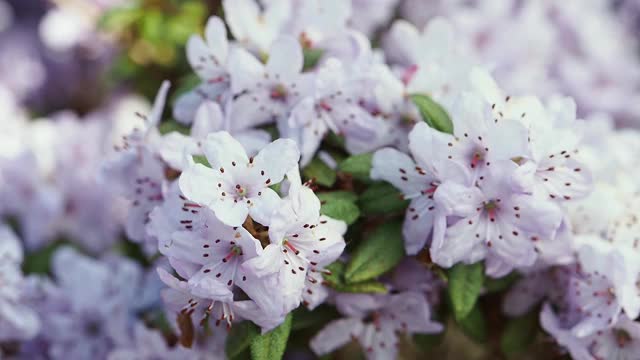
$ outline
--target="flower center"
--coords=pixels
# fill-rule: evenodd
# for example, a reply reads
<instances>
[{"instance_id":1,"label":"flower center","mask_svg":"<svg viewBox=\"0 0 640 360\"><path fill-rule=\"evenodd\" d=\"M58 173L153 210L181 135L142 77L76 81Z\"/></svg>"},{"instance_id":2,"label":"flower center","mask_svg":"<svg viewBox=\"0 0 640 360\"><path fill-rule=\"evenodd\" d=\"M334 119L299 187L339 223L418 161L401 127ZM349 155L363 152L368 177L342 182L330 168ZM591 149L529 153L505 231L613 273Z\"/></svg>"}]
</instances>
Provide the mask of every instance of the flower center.
<instances>
[{"instance_id":1,"label":"flower center","mask_svg":"<svg viewBox=\"0 0 640 360\"><path fill-rule=\"evenodd\" d=\"M246 196L247 192L247 188L242 186L238 184L234 187L236 188L236 192L239 197L242 197Z\"/></svg>"},{"instance_id":2,"label":"flower center","mask_svg":"<svg viewBox=\"0 0 640 360\"><path fill-rule=\"evenodd\" d=\"M627 344L633 340L627 331L623 329L614 329L613 332L614 337L619 347L623 347Z\"/></svg>"},{"instance_id":3,"label":"flower center","mask_svg":"<svg viewBox=\"0 0 640 360\"><path fill-rule=\"evenodd\" d=\"M496 213L499 208L495 201L492 200L484 204L484 208L486 211L491 222L495 221Z\"/></svg>"},{"instance_id":4,"label":"flower center","mask_svg":"<svg viewBox=\"0 0 640 360\"><path fill-rule=\"evenodd\" d=\"M282 101L286 100L287 96L287 90L285 86L281 84L278 84L271 89L270 96L272 100Z\"/></svg>"},{"instance_id":5,"label":"flower center","mask_svg":"<svg viewBox=\"0 0 640 360\"><path fill-rule=\"evenodd\" d=\"M471 163L470 161L471 168L474 168L483 162L485 158L485 154L484 151L478 150L474 152L471 157Z\"/></svg>"},{"instance_id":6,"label":"flower center","mask_svg":"<svg viewBox=\"0 0 640 360\"><path fill-rule=\"evenodd\" d=\"M296 256L297 254L298 256L299 252L294 246L291 242L289 242L288 238L284 238L286 239L283 239L283 246L288 248L292 251L293 251Z\"/></svg>"}]
</instances>

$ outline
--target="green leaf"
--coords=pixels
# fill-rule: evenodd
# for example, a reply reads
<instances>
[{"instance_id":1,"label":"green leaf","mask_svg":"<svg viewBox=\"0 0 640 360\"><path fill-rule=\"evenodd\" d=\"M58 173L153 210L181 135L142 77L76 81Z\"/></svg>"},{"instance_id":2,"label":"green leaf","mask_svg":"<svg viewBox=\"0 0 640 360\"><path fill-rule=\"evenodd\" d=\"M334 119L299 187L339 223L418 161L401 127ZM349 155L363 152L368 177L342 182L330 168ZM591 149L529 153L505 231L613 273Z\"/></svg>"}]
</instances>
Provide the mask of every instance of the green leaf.
<instances>
[{"instance_id":1,"label":"green leaf","mask_svg":"<svg viewBox=\"0 0 640 360\"><path fill-rule=\"evenodd\" d=\"M340 317L340 315L332 306L322 305L311 311L302 306L293 311L293 316L292 331L296 331L325 324L333 319Z\"/></svg>"},{"instance_id":2,"label":"green leaf","mask_svg":"<svg viewBox=\"0 0 640 360\"><path fill-rule=\"evenodd\" d=\"M341 285L334 287L335 290L342 293L369 293L384 294L388 292L387 288L383 283L374 280L370 280L366 281Z\"/></svg>"},{"instance_id":3,"label":"green leaf","mask_svg":"<svg viewBox=\"0 0 640 360\"><path fill-rule=\"evenodd\" d=\"M317 184L327 187L331 187L335 183L337 176L335 171L329 167L322 161L316 157L304 168L302 172L304 177L309 180L313 180Z\"/></svg>"},{"instance_id":4,"label":"green leaf","mask_svg":"<svg viewBox=\"0 0 640 360\"><path fill-rule=\"evenodd\" d=\"M429 96L422 94L412 94L411 99L418 108L425 122L431 127L439 131L451 134L453 133L453 124L449 116L442 106L432 100Z\"/></svg>"},{"instance_id":5,"label":"green leaf","mask_svg":"<svg viewBox=\"0 0 640 360\"><path fill-rule=\"evenodd\" d=\"M58 240L34 252L28 253L23 263L22 267L25 274L46 274L50 271L50 266L53 255L59 248L68 243L63 240Z\"/></svg>"},{"instance_id":6,"label":"green leaf","mask_svg":"<svg viewBox=\"0 0 640 360\"><path fill-rule=\"evenodd\" d=\"M337 134L331 131L327 133L324 139L324 142L331 147L332 147L340 149L344 149L345 147L345 140L344 136L340 135Z\"/></svg>"},{"instance_id":7,"label":"green leaf","mask_svg":"<svg viewBox=\"0 0 640 360\"><path fill-rule=\"evenodd\" d=\"M434 334L417 334L413 335L413 341L422 352L426 352L430 351L435 347L439 345L444 341L445 331L442 332Z\"/></svg>"},{"instance_id":8,"label":"green leaf","mask_svg":"<svg viewBox=\"0 0 640 360\"><path fill-rule=\"evenodd\" d=\"M225 351L228 359L234 359L244 352L250 345L252 341L259 333L259 329L254 324L249 321L245 321L233 326L226 341Z\"/></svg>"},{"instance_id":9,"label":"green leaf","mask_svg":"<svg viewBox=\"0 0 640 360\"><path fill-rule=\"evenodd\" d=\"M277 360L282 359L285 351L289 335L290 335L292 324L292 314L289 314L281 325L267 333L256 337L251 342L251 356L253 360Z\"/></svg>"},{"instance_id":10,"label":"green leaf","mask_svg":"<svg viewBox=\"0 0 640 360\"><path fill-rule=\"evenodd\" d=\"M311 69L315 67L322 56L324 52L322 49L316 49L310 48L312 49L304 49L304 65L303 70L307 70Z\"/></svg>"},{"instance_id":11,"label":"green leaf","mask_svg":"<svg viewBox=\"0 0 640 360\"><path fill-rule=\"evenodd\" d=\"M449 269L448 276L449 283L448 290L449 297L451 301L454 315L456 319L463 319L470 313L476 303L483 285L484 277L483 263L480 262L470 265L459 263Z\"/></svg>"},{"instance_id":12,"label":"green leaf","mask_svg":"<svg viewBox=\"0 0 640 360\"><path fill-rule=\"evenodd\" d=\"M372 161L373 153L366 153L364 154L354 155L349 157L340 163L338 167L340 171L351 174L356 178L361 179L369 179L372 165Z\"/></svg>"},{"instance_id":13,"label":"green leaf","mask_svg":"<svg viewBox=\"0 0 640 360\"><path fill-rule=\"evenodd\" d=\"M404 212L409 203L409 200L404 200L401 193L390 184L383 182L379 182L373 184L362 193L358 202L359 207L363 214L368 215L384 214Z\"/></svg>"},{"instance_id":14,"label":"green leaf","mask_svg":"<svg viewBox=\"0 0 640 360\"><path fill-rule=\"evenodd\" d=\"M105 29L109 31L121 31L125 28L131 25L140 19L140 17L144 15L144 10L137 8L115 8L109 11L99 19L98 26Z\"/></svg>"},{"instance_id":15,"label":"green leaf","mask_svg":"<svg viewBox=\"0 0 640 360\"><path fill-rule=\"evenodd\" d=\"M159 132L163 135L173 132L178 132L184 135L189 135L190 133L190 128L177 122L178 121L170 120L169 121L165 121L160 124L158 128Z\"/></svg>"},{"instance_id":16,"label":"green leaf","mask_svg":"<svg viewBox=\"0 0 640 360\"><path fill-rule=\"evenodd\" d=\"M353 224L358 218L360 214L360 212L357 206L354 202L347 199L333 199L335 200L328 201L322 204L320 211L320 213L327 216L337 220L341 220L345 222L349 225Z\"/></svg>"},{"instance_id":17,"label":"green leaf","mask_svg":"<svg viewBox=\"0 0 640 360\"><path fill-rule=\"evenodd\" d=\"M164 18L162 12L154 9L149 9L151 10L146 10L141 22L142 28L142 37L146 40L150 42L155 44L160 42L164 33L163 29L164 27Z\"/></svg>"},{"instance_id":18,"label":"green leaf","mask_svg":"<svg viewBox=\"0 0 640 360\"><path fill-rule=\"evenodd\" d=\"M193 155L193 159L195 163L204 165L205 166L210 168L211 166L208 161L206 157L203 155Z\"/></svg>"},{"instance_id":19,"label":"green leaf","mask_svg":"<svg viewBox=\"0 0 640 360\"><path fill-rule=\"evenodd\" d=\"M348 191L332 191L328 192L322 192L316 193L317 197L319 198L321 202L328 202L338 200L344 200L353 202L357 202L358 196L354 192Z\"/></svg>"},{"instance_id":20,"label":"green leaf","mask_svg":"<svg viewBox=\"0 0 640 360\"><path fill-rule=\"evenodd\" d=\"M404 246L401 228L403 227L399 221L392 221L381 225L371 234L356 248L350 261L347 266L345 273L345 279L347 283L355 283L372 279L387 272L400 262L404 255Z\"/></svg>"},{"instance_id":21,"label":"green leaf","mask_svg":"<svg viewBox=\"0 0 640 360\"><path fill-rule=\"evenodd\" d=\"M132 259L144 265L145 266L149 266L150 264L149 260L145 254L140 243L133 242L127 239L124 239L115 244L114 249L116 252L124 256Z\"/></svg>"},{"instance_id":22,"label":"green leaf","mask_svg":"<svg viewBox=\"0 0 640 360\"><path fill-rule=\"evenodd\" d=\"M499 278L495 278L487 277L485 279L485 288L488 292L492 293L499 292L503 291L510 287L513 283L519 279L520 277L516 272L512 272L507 275L503 277Z\"/></svg>"},{"instance_id":23,"label":"green leaf","mask_svg":"<svg viewBox=\"0 0 640 360\"><path fill-rule=\"evenodd\" d=\"M500 348L505 355L510 356L522 352L534 341L537 330L538 317L536 312L534 311L520 317L514 318L509 320L500 340Z\"/></svg>"},{"instance_id":24,"label":"green leaf","mask_svg":"<svg viewBox=\"0 0 640 360\"><path fill-rule=\"evenodd\" d=\"M344 285L344 273L346 269L346 264L340 261L336 261L328 266L324 269L329 270L329 273L324 273L323 276L324 280L332 287L336 287Z\"/></svg>"},{"instance_id":25,"label":"green leaf","mask_svg":"<svg viewBox=\"0 0 640 360\"><path fill-rule=\"evenodd\" d=\"M478 306L474 306L471 310L466 317L456 321L463 332L463 333L473 340L477 342L482 343L487 340L487 335L486 322L483 314L481 310Z\"/></svg>"}]
</instances>

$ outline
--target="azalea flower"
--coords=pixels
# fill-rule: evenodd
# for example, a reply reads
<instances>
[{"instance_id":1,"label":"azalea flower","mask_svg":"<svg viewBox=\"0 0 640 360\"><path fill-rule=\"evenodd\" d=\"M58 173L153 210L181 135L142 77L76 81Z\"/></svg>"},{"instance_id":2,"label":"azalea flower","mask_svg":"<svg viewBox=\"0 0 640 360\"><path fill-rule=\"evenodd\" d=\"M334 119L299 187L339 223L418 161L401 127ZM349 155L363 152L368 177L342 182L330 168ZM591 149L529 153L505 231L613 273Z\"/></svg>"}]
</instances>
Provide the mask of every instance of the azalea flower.
<instances>
[{"instance_id":1,"label":"azalea flower","mask_svg":"<svg viewBox=\"0 0 640 360\"><path fill-rule=\"evenodd\" d=\"M231 226L242 226L248 214L259 223L268 224L270 216L278 205L279 198L276 192L268 187L282 181L286 172L296 166L300 155L293 141L284 139L277 140L268 145L254 157L248 157L241 144L226 132L219 132L208 135L203 145L203 150L211 168L200 164L193 164L179 177L180 188L187 199L212 209L221 221Z\"/></svg>"},{"instance_id":2,"label":"azalea flower","mask_svg":"<svg viewBox=\"0 0 640 360\"><path fill-rule=\"evenodd\" d=\"M233 123L238 124L246 124L249 120L253 126L274 122L283 117L287 118L294 105L308 93L311 85L311 75L301 73L303 66L303 54L299 43L293 38L289 36L281 36L270 48L268 59L265 66L248 51L238 48L233 49L229 56L229 70L231 77L231 89L233 93L233 111L230 115Z\"/></svg>"},{"instance_id":3,"label":"azalea flower","mask_svg":"<svg viewBox=\"0 0 640 360\"><path fill-rule=\"evenodd\" d=\"M5 341L26 340L34 337L40 329L41 323L36 313L29 307L23 303L25 291L24 280L20 267L23 260L23 251L18 238L6 224L0 227L0 281L3 285L0 289L0 340Z\"/></svg>"},{"instance_id":4,"label":"azalea flower","mask_svg":"<svg viewBox=\"0 0 640 360\"><path fill-rule=\"evenodd\" d=\"M449 210L449 215L459 219L449 226L444 221L436 222L431 249L431 254L434 261L442 266L448 267L458 262L472 263L484 259L488 254L495 255L501 261L514 267L532 266L537 257L536 242L543 238L553 238L561 225L562 213L559 208L545 199L539 199L534 196L519 192L518 186L513 184L513 175L518 166L511 161L501 163L494 163L486 174L478 178L478 187L468 188L453 185L441 186L434 195L435 201Z\"/></svg>"},{"instance_id":5,"label":"azalea flower","mask_svg":"<svg viewBox=\"0 0 640 360\"><path fill-rule=\"evenodd\" d=\"M430 128L424 123L418 123L409 136L409 148L414 157L415 161L408 156L394 149L388 148L377 151L373 158L371 174L371 178L386 180L402 191L404 199L412 199L404 220L403 231L406 252L411 255L418 253L426 244L433 227L437 212L443 212L434 200L434 195L442 184L450 181L464 186L469 184L470 178L465 168L443 156L443 150L454 140L451 135L438 132Z\"/></svg>"},{"instance_id":6,"label":"azalea flower","mask_svg":"<svg viewBox=\"0 0 640 360\"><path fill-rule=\"evenodd\" d=\"M310 345L313 351L319 356L329 353L347 344L353 339L357 340L362 347L368 359L388 359L396 357L399 343L399 335L404 334L411 335L417 333L428 334L441 332L443 328L441 324L432 321L429 305L421 294L408 292L392 295L339 295L338 304L346 318L332 321L321 330L311 341Z\"/></svg>"},{"instance_id":7,"label":"azalea flower","mask_svg":"<svg viewBox=\"0 0 640 360\"><path fill-rule=\"evenodd\" d=\"M270 244L266 246L262 255L249 260L243 264L244 268L259 278L267 276L277 276L280 290L285 296L285 304L290 304L290 311L297 306L302 299L305 286L307 295L313 295L313 285L322 282L322 278L317 276L323 267L335 261L343 252L345 245L343 236L346 231L346 223L320 215L320 201L311 189L301 184L296 170L288 175L291 184L288 197L283 201L278 209L273 213L269 223L269 236ZM311 306L318 303L315 298L304 299Z\"/></svg>"},{"instance_id":8,"label":"azalea flower","mask_svg":"<svg viewBox=\"0 0 640 360\"><path fill-rule=\"evenodd\" d=\"M192 34L187 43L186 55L190 65L202 82L194 89L179 97L173 109L174 117L180 122L186 124L192 123L200 104L205 101L224 101L229 88L230 81L227 61L229 46L225 24L220 18L212 15L207 22L205 29L205 38Z\"/></svg>"}]
</instances>

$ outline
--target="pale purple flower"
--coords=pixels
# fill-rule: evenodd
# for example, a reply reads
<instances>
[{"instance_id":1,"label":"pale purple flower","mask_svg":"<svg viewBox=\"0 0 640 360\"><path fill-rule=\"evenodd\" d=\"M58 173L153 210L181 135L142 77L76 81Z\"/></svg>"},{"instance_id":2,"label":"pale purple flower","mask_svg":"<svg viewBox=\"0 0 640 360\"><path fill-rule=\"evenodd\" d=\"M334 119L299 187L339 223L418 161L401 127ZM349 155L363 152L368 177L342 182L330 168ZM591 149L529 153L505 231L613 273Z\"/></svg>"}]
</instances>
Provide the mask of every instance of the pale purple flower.
<instances>
[{"instance_id":1,"label":"pale purple flower","mask_svg":"<svg viewBox=\"0 0 640 360\"><path fill-rule=\"evenodd\" d=\"M573 326L572 331L578 336L583 337L611 327L617 321L623 310L631 318L637 317L640 310L640 292L637 287L636 282L638 277L637 264L637 258L628 258L616 249L593 243L589 245L583 245L579 250L579 258L581 266L581 272L571 280L573 290L570 294L572 301L578 308L583 317L578 323Z\"/></svg>"},{"instance_id":2,"label":"pale purple flower","mask_svg":"<svg viewBox=\"0 0 640 360\"><path fill-rule=\"evenodd\" d=\"M262 254L244 263L243 267L249 272L260 278L276 275L280 291L285 297L284 302L289 311L294 309L301 301L307 301L311 308L326 297L325 292L321 290L317 297L310 296L303 299L303 294L313 295L315 285L322 282L321 274L323 267L335 261L343 252L345 245L343 236L346 231L346 223L320 215L320 201L310 188L300 184L299 176L292 174L288 176L291 183L288 196L273 214L269 223L269 238L271 243L267 245Z\"/></svg>"},{"instance_id":3,"label":"pale purple flower","mask_svg":"<svg viewBox=\"0 0 640 360\"><path fill-rule=\"evenodd\" d=\"M223 0L223 7L225 15L225 19L234 37L239 43L259 52L268 53L272 45L276 40L289 22L292 10L292 3L288 1L280 1L264 2L257 0Z\"/></svg>"},{"instance_id":4,"label":"pale purple flower","mask_svg":"<svg viewBox=\"0 0 640 360\"><path fill-rule=\"evenodd\" d=\"M139 115L145 120L142 128L135 128L131 134L124 136L124 143L120 146L116 146L116 152L103 163L103 176L108 184L114 188L120 195L130 201L130 205L125 227L128 238L135 242L144 243L146 252L153 253L157 248L156 240L147 236L145 227L149 220L149 215L153 209L163 201L163 186L165 186L165 164L157 153L158 147L163 145L157 126L160 122L170 84L164 81L157 95L152 108L148 116Z\"/></svg>"},{"instance_id":5,"label":"pale purple flower","mask_svg":"<svg viewBox=\"0 0 640 360\"><path fill-rule=\"evenodd\" d=\"M306 165L312 158L318 149L322 140L329 131L344 136L349 149L350 141L370 141L376 133L375 125L380 125L380 121L375 121L370 113L361 104L362 88L373 82L364 74L358 74L337 59L330 57L317 71L314 81L313 95L301 100L292 110L289 118L281 118L277 125L282 137L295 139L302 152L301 165Z\"/></svg>"},{"instance_id":6,"label":"pale purple flower","mask_svg":"<svg viewBox=\"0 0 640 360\"><path fill-rule=\"evenodd\" d=\"M396 267L390 279L393 291L399 291L401 292L410 291L423 293L429 304L434 306L440 303L441 297L441 293L445 285L442 279L434 272L429 269L419 261L412 257L407 257Z\"/></svg>"},{"instance_id":7,"label":"pale purple flower","mask_svg":"<svg viewBox=\"0 0 640 360\"><path fill-rule=\"evenodd\" d=\"M245 128L262 124L274 122L283 117L288 117L292 107L309 92L312 80L310 74L301 74L303 63L303 54L299 43L293 38L289 36L283 36L273 43L265 66L253 55L242 48L234 48L229 54L229 70L231 77L231 87L233 94L232 111L230 115L233 123Z\"/></svg>"},{"instance_id":8,"label":"pale purple flower","mask_svg":"<svg viewBox=\"0 0 640 360\"><path fill-rule=\"evenodd\" d=\"M198 87L183 95L178 99L173 109L174 118L182 123L189 124L193 121L200 104L205 101L223 100L228 92L230 79L227 69L227 60L229 47L225 25L220 18L213 16L208 19L205 29L205 38L195 35L191 36L187 44L187 58L192 68L202 81Z\"/></svg>"},{"instance_id":9,"label":"pale purple flower","mask_svg":"<svg viewBox=\"0 0 640 360\"><path fill-rule=\"evenodd\" d=\"M623 314L612 326L593 335L582 337L577 336L564 326L563 322L554 314L550 304L545 304L540 319L542 327L555 338L556 342L567 350L574 359L583 360L616 359L634 359L640 351L640 325Z\"/></svg>"},{"instance_id":10,"label":"pale purple flower","mask_svg":"<svg viewBox=\"0 0 640 360\"><path fill-rule=\"evenodd\" d=\"M242 286L247 279L245 271L239 266L244 262L259 255L263 251L260 244L244 227L234 227L226 225L216 218L211 210L186 200L179 192L177 186L173 186L173 190L164 204L152 211L149 231L158 237L160 252L169 258L170 263L177 262L183 265L176 270L187 279L193 294L206 298L228 302L233 299L233 285Z\"/></svg>"},{"instance_id":11,"label":"pale purple flower","mask_svg":"<svg viewBox=\"0 0 640 360\"><path fill-rule=\"evenodd\" d=\"M432 321L430 307L422 294L411 292L405 292L393 295L366 295L362 294L352 295L342 294L337 297L338 307L347 318L332 321L321 330L311 341L310 345L312 350L319 356L329 353L356 339L365 352L368 359L393 359L397 354L399 342L398 334L410 334L420 333L427 334L441 332L443 328L442 324Z\"/></svg>"},{"instance_id":12,"label":"pale purple flower","mask_svg":"<svg viewBox=\"0 0 640 360\"><path fill-rule=\"evenodd\" d=\"M0 341L7 341L26 340L35 336L40 328L40 321L35 312L27 306L25 306L23 297L25 289L23 276L20 267L23 260L23 251L19 239L7 225L0 225L0 283L2 283L2 287L0 287Z\"/></svg>"},{"instance_id":13,"label":"pale purple flower","mask_svg":"<svg viewBox=\"0 0 640 360\"><path fill-rule=\"evenodd\" d=\"M609 329L590 338L589 351L596 359L616 358L621 359L632 359L640 353L640 324L626 316L621 316L615 325Z\"/></svg>"},{"instance_id":14,"label":"pale purple flower","mask_svg":"<svg viewBox=\"0 0 640 360\"><path fill-rule=\"evenodd\" d=\"M464 189L459 186L440 186L434 196L436 202L449 209L449 214L458 220L448 226L444 221L436 222L431 249L431 255L435 262L447 268L458 262L473 263L491 255L514 268L532 266L537 257L536 242L544 238L553 238L562 223L562 212L556 205L546 200L520 192L513 183L513 175L518 166L513 161L501 162L494 162L484 175L480 176L477 181L478 187Z\"/></svg>"},{"instance_id":15,"label":"pale purple flower","mask_svg":"<svg viewBox=\"0 0 640 360\"><path fill-rule=\"evenodd\" d=\"M523 278L517 281L507 292L502 304L502 308L505 314L509 316L515 317L524 315L531 310L538 304L544 300L548 300L556 306L563 305L568 301L567 295L571 278L576 271L575 266L565 266L539 269L523 274Z\"/></svg>"},{"instance_id":16,"label":"pale purple flower","mask_svg":"<svg viewBox=\"0 0 640 360\"><path fill-rule=\"evenodd\" d=\"M143 323L139 322L134 325L133 337L134 343L130 344L113 349L107 356L107 360L155 359L163 359L170 360L177 359L194 358L195 354L192 350L179 347L170 348L165 339L159 331L147 328Z\"/></svg>"},{"instance_id":17,"label":"pale purple flower","mask_svg":"<svg viewBox=\"0 0 640 360\"><path fill-rule=\"evenodd\" d=\"M454 139L451 135L438 132L430 128L424 123L418 123L410 134L409 139L409 147L414 159L394 149L386 148L378 151L374 154L371 173L371 178L386 180L402 191L404 198L411 200L405 219L403 229L406 250L409 255L417 254L426 244L434 224L436 213L442 212L433 198L440 185L449 181L459 183L461 187L469 184L469 176L464 167L444 157L444 152L447 147Z\"/></svg>"},{"instance_id":18,"label":"pale purple flower","mask_svg":"<svg viewBox=\"0 0 640 360\"><path fill-rule=\"evenodd\" d=\"M589 353L587 346L589 345L583 340L575 336L558 317L554 313L550 304L545 304L540 315L540 322L543 329L553 336L557 343L566 349L575 360L595 360Z\"/></svg>"},{"instance_id":19,"label":"pale purple flower","mask_svg":"<svg viewBox=\"0 0 640 360\"><path fill-rule=\"evenodd\" d=\"M52 263L52 270L56 283L44 278L31 278L28 295L24 302L37 311L42 321L42 330L34 340L23 345L22 351L29 353L35 351L53 358L80 358L95 357L104 358L116 346L124 346L130 342L131 326L134 320L132 312L138 295L137 291L142 281L142 270L139 265L127 259L119 258L106 258L101 261L86 257L66 246L55 253Z\"/></svg>"},{"instance_id":20,"label":"pale purple flower","mask_svg":"<svg viewBox=\"0 0 640 360\"><path fill-rule=\"evenodd\" d=\"M159 147L159 152L163 160L167 162L172 168L183 170L189 165L190 156L195 155L203 155L203 145L209 133L220 131L228 131L240 142L247 152L248 156L254 156L271 141L271 137L269 133L263 130L248 128L238 128L235 123L231 122L229 117L231 105L229 101L224 112L218 103L208 100L203 100L196 110L191 129L190 136L184 135L178 132L172 132L163 136L162 140L162 146Z\"/></svg>"},{"instance_id":21,"label":"pale purple flower","mask_svg":"<svg viewBox=\"0 0 640 360\"><path fill-rule=\"evenodd\" d=\"M394 15L397 5L401 2L398 0L352 0L351 3L352 10L349 22L350 27L356 29L369 36L373 34L380 27L386 24Z\"/></svg>"},{"instance_id":22,"label":"pale purple flower","mask_svg":"<svg viewBox=\"0 0 640 360\"><path fill-rule=\"evenodd\" d=\"M211 168L205 166L201 164L194 164L182 173L179 181L181 190L188 199L204 206L210 207L221 221L232 226L238 226L243 224L248 214L259 223L268 224L270 216L280 200L276 192L268 187L282 181L286 172L297 166L299 154L294 142L284 139L279 139L268 145L254 157L248 157L241 144L225 131L209 134L203 145L203 149Z\"/></svg>"}]
</instances>

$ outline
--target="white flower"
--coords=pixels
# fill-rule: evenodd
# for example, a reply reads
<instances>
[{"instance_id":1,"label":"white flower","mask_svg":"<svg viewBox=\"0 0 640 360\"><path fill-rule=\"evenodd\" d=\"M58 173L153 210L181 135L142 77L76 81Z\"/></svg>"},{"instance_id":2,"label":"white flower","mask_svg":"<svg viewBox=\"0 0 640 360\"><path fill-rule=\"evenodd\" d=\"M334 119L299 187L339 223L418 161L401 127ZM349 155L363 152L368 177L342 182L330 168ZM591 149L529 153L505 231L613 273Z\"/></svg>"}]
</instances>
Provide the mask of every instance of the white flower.
<instances>
[{"instance_id":1,"label":"white flower","mask_svg":"<svg viewBox=\"0 0 640 360\"><path fill-rule=\"evenodd\" d=\"M276 192L268 187L282 181L286 172L296 167L300 155L293 140L279 139L268 145L254 157L248 157L241 144L225 131L209 134L203 144L203 150L211 168L195 163L182 173L179 180L180 188L188 199L197 203L211 208L222 222L231 226L241 226L248 215L260 223L267 224L271 214L278 205L279 198Z\"/></svg>"}]
</instances>

